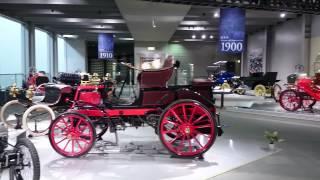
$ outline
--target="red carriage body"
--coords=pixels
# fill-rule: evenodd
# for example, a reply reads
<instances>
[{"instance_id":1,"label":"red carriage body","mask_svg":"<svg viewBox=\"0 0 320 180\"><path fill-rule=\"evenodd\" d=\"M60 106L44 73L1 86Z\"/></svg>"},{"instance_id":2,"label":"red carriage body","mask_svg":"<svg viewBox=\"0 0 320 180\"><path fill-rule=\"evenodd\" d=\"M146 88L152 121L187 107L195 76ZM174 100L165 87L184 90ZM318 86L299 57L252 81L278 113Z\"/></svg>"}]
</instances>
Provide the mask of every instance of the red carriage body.
<instances>
[{"instance_id":1,"label":"red carriage body","mask_svg":"<svg viewBox=\"0 0 320 180\"><path fill-rule=\"evenodd\" d=\"M96 139L100 139L109 127L111 132L123 129L129 124L136 127L145 123L154 128L164 146L173 154L180 157L198 157L207 151L215 141L216 136L222 134L222 130L220 126L219 118L217 117L212 95L211 82L206 80L197 80L193 82L193 86L180 86L168 87L167 82L173 73L174 67L172 59L167 59L162 69L150 71L143 71L138 75L139 91L139 97L131 104L118 103L109 99L108 95L112 85L110 82L103 82L98 85L81 85L77 87L73 103L68 112L57 117L51 125L49 133L50 142L53 148L60 154L67 157L77 157L86 154L92 147ZM100 132L97 131L97 127L100 127Z\"/></svg>"}]
</instances>

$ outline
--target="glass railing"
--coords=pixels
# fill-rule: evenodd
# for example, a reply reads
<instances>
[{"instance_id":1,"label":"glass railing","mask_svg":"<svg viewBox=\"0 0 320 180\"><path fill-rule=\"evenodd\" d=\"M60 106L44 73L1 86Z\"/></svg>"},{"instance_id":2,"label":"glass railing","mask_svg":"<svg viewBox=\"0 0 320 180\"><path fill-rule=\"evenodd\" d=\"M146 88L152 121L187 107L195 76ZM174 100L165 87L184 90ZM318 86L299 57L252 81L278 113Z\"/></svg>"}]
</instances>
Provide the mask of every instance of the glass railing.
<instances>
[{"instance_id":1,"label":"glass railing","mask_svg":"<svg viewBox=\"0 0 320 180\"><path fill-rule=\"evenodd\" d=\"M25 75L23 74L0 74L0 89L6 89L14 83L18 84L17 85L17 87L22 87L23 80L25 79Z\"/></svg>"}]
</instances>

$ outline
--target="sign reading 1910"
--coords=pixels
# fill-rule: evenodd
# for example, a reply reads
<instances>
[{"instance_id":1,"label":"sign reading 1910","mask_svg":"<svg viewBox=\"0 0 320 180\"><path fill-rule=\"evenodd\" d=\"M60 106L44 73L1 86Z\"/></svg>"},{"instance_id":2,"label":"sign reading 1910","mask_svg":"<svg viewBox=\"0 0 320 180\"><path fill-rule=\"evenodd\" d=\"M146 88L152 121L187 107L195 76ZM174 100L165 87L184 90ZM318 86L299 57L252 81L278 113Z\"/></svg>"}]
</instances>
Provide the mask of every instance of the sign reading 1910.
<instances>
[{"instance_id":1,"label":"sign reading 1910","mask_svg":"<svg viewBox=\"0 0 320 180\"><path fill-rule=\"evenodd\" d=\"M99 52L99 57L98 55L99 59L112 59L113 57L113 52Z\"/></svg>"}]
</instances>

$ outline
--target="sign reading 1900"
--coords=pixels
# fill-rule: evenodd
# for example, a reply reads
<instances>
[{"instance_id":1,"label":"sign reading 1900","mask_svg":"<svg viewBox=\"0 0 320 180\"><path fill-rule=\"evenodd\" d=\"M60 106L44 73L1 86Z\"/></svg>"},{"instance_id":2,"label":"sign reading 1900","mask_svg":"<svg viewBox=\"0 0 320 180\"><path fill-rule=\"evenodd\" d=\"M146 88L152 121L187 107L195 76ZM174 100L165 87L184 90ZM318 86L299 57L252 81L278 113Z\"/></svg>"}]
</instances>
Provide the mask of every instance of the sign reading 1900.
<instances>
[{"instance_id":1,"label":"sign reading 1900","mask_svg":"<svg viewBox=\"0 0 320 180\"><path fill-rule=\"evenodd\" d=\"M219 26L220 34L219 42L220 50L221 52L238 53L239 53L243 52L244 48L245 36L245 12L243 9L235 8L224 8L220 10L220 28Z\"/></svg>"}]
</instances>

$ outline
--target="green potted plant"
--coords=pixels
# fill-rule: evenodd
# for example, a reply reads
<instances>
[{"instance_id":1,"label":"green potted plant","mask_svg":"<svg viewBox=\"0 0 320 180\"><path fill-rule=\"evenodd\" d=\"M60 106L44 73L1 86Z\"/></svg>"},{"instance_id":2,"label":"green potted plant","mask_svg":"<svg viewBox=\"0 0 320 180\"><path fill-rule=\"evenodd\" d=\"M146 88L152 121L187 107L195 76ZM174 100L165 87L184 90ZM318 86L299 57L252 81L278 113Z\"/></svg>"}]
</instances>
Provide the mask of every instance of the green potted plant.
<instances>
[{"instance_id":1,"label":"green potted plant","mask_svg":"<svg viewBox=\"0 0 320 180\"><path fill-rule=\"evenodd\" d=\"M269 132L271 131L265 131L264 137L269 141L269 148L270 150L274 150L275 148L275 143L279 142L280 141L279 134L277 131Z\"/></svg>"}]
</instances>

